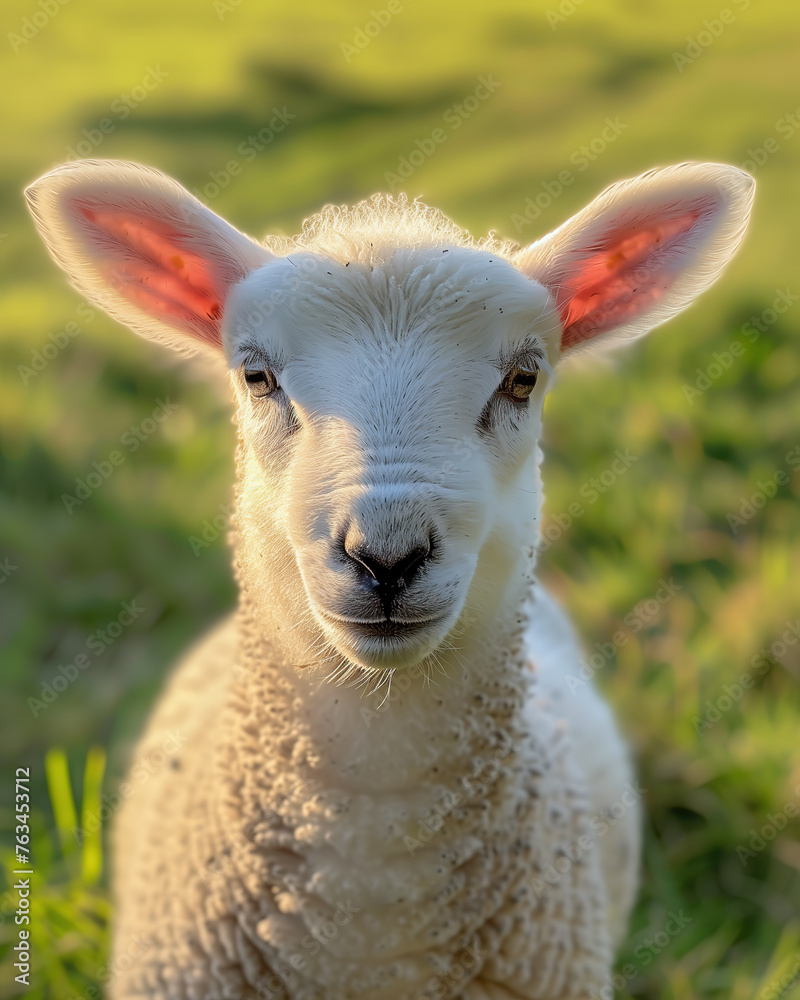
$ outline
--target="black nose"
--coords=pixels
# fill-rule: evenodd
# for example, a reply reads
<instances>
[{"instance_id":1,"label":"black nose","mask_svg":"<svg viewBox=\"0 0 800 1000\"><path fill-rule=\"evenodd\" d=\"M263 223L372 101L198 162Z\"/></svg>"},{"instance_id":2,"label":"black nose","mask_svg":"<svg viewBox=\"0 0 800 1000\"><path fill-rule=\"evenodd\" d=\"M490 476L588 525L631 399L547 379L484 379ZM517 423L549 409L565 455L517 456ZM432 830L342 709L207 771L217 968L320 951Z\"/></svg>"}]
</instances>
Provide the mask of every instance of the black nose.
<instances>
[{"instance_id":1,"label":"black nose","mask_svg":"<svg viewBox=\"0 0 800 1000\"><path fill-rule=\"evenodd\" d=\"M378 595L388 619L390 613L391 605L401 590L409 585L431 554L432 544L430 539L409 549L399 557L388 557L371 553L363 542L359 544L349 543L350 539L344 538L344 552L356 566L364 586Z\"/></svg>"}]
</instances>

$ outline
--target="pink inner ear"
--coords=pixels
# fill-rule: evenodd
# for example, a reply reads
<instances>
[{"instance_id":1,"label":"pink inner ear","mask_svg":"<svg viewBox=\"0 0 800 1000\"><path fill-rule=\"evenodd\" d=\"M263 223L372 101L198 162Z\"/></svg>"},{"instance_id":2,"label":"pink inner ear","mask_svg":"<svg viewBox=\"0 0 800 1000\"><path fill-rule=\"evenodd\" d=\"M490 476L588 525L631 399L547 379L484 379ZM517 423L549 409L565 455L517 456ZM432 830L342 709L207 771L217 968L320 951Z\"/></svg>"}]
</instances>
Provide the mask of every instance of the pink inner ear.
<instances>
[{"instance_id":1,"label":"pink inner ear","mask_svg":"<svg viewBox=\"0 0 800 1000\"><path fill-rule=\"evenodd\" d=\"M233 268L199 255L186 247L189 237L170 223L143 213L115 206L99 207L88 202L77 202L76 207L88 225L91 237L105 258L98 265L105 279L123 297L153 317L175 325L211 344L221 345L219 324L224 294L230 284L244 274L233 273Z\"/></svg>"},{"instance_id":2,"label":"pink inner ear","mask_svg":"<svg viewBox=\"0 0 800 1000\"><path fill-rule=\"evenodd\" d=\"M655 223L613 231L604 238L599 249L573 264L559 290L559 307L563 324L562 349L576 345L641 314L661 298L673 283L679 272L663 261L664 251L671 249L695 224L704 213L702 209L696 209Z\"/></svg>"}]
</instances>

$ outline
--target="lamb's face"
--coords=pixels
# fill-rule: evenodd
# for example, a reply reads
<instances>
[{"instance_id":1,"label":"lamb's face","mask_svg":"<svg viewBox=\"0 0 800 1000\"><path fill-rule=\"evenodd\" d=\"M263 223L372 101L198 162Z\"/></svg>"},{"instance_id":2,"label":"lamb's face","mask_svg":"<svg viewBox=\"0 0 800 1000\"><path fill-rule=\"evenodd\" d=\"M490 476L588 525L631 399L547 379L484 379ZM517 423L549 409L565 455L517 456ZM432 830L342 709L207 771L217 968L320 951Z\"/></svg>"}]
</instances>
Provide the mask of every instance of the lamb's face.
<instances>
[{"instance_id":1,"label":"lamb's face","mask_svg":"<svg viewBox=\"0 0 800 1000\"><path fill-rule=\"evenodd\" d=\"M472 607L486 608L508 588L540 507L537 442L549 368L560 330L548 293L497 256L478 250L397 251L390 260L371 266L303 255L279 259L254 272L235 288L224 313L223 332L238 399L241 434L240 555L266 606L282 605L289 626L306 635L320 632L342 661L368 668L410 667L449 640L457 644ZM331 649L309 650L308 661L327 657Z\"/></svg>"}]
</instances>

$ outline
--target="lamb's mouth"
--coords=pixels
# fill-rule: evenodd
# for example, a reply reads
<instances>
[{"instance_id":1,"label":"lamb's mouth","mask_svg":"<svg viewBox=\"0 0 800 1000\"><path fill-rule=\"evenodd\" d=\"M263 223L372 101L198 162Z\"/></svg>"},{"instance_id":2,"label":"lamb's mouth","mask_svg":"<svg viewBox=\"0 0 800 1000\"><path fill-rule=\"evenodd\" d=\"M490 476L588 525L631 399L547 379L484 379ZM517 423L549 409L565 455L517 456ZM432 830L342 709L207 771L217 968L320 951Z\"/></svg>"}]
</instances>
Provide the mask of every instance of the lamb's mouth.
<instances>
[{"instance_id":1,"label":"lamb's mouth","mask_svg":"<svg viewBox=\"0 0 800 1000\"><path fill-rule=\"evenodd\" d=\"M409 638L424 630L434 627L442 623L446 616L442 615L424 619L407 619L388 618L369 620L352 619L323 612L323 616L330 622L358 636L371 639L398 639Z\"/></svg>"},{"instance_id":2,"label":"lamb's mouth","mask_svg":"<svg viewBox=\"0 0 800 1000\"><path fill-rule=\"evenodd\" d=\"M370 672L411 668L429 656L441 643L448 629L450 614L438 615L427 618L398 618L394 617L369 619L353 618L317 609L316 614L323 627L330 645L347 661L360 670Z\"/></svg>"},{"instance_id":3,"label":"lamb's mouth","mask_svg":"<svg viewBox=\"0 0 800 1000\"><path fill-rule=\"evenodd\" d=\"M406 621L391 619L385 619L373 621L351 621L347 623L348 629L356 634L371 638L402 638L409 637L432 626L436 626L444 619L440 617L421 620Z\"/></svg>"}]
</instances>

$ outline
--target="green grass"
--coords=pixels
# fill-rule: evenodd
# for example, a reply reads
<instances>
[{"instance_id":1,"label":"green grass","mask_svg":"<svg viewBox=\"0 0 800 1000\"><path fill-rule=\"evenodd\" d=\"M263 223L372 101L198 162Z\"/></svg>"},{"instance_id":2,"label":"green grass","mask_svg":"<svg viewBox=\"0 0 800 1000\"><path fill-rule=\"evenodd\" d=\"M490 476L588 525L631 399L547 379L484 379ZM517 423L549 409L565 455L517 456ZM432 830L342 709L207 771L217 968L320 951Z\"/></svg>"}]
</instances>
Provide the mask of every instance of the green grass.
<instances>
[{"instance_id":1,"label":"green grass","mask_svg":"<svg viewBox=\"0 0 800 1000\"><path fill-rule=\"evenodd\" d=\"M246 232L295 232L305 216L325 202L351 201L388 187L387 176L488 73L501 85L403 185L472 230L531 240L562 222L608 183L658 164L705 158L743 164L757 156L759 191L751 233L725 277L688 312L617 358L571 365L546 404L547 527L560 536L543 556L543 575L577 620L589 650L624 635L595 674L635 746L648 813L642 896L618 968L623 998L750 1000L773 988L800 953L800 842L790 806L800 806L798 736L800 645L779 645L785 629L800 618L800 476L786 458L800 443L800 302L791 306L754 339L745 334L751 316L765 317L782 289L800 296L796 250L800 124L794 125L800 14L779 2L729 3L735 20L680 73L674 59L725 8L725 0L586 1L553 28L546 17L559 3L507 0L472 8L450 0L407 4L380 35L347 60L341 49L370 18L369 5L243 1L220 16L213 3L140 1L126 6L71 0L17 52L8 37L39 9L35 2L13 0L4 7L2 78L6 131L0 177L0 309L0 565L0 634L5 698L0 709L0 745L9 768L32 767L37 928L33 997L84 996L106 964L107 877L100 873L101 842L70 843L72 787L97 810L100 746L109 756L104 791L113 792L135 735L175 653L234 601L224 531L196 556L189 543L230 499L233 441L224 385L196 364L181 364L98 315L88 316L45 254L21 203L21 189L110 117L114 126L93 154L148 162L201 189L233 159L242 167L209 203ZM86 502L68 514L60 498L166 398L179 408ZM27 705L134 599L143 612L34 718ZM618 447L638 457L617 483L592 503L580 487L607 469ZM567 167L574 178L533 223L516 231L515 216ZM251 161L237 148L268 122L277 106L297 117ZM790 480L734 532L730 515L781 469ZM82 327L38 374L19 374L70 320ZM583 170L579 149L600 135L607 117L627 127ZM744 350L697 396L689 388L736 341ZM789 819L752 857L743 854L755 832L780 813ZM163 79L140 101L134 91L154 69ZM582 512L563 533L557 520L576 501ZM650 606L662 580L673 581L674 596ZM744 674L748 684L724 711L726 693Z\"/></svg>"}]
</instances>

